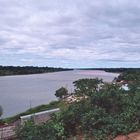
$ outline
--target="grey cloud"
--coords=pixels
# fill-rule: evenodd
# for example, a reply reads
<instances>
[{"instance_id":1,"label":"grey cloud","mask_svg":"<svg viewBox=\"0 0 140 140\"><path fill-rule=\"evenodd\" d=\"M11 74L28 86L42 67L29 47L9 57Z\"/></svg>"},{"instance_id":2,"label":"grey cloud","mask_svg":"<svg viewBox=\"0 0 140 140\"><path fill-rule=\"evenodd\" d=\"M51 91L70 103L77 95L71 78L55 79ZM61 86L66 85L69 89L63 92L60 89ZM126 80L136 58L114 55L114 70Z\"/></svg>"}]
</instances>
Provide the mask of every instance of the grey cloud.
<instances>
[{"instance_id":1,"label":"grey cloud","mask_svg":"<svg viewBox=\"0 0 140 140\"><path fill-rule=\"evenodd\" d=\"M135 0L132 2L128 0L97 0L93 1L89 0L70 0L66 1L62 0L47 1L29 0L27 1L23 0L17 1L19 0L0 0L0 45L0 54L13 54L17 55L22 62L25 62L27 54L35 57L29 59L32 64L36 63L36 59L38 59L46 61L46 58L49 58L47 64L51 58L55 61L59 60L64 61L71 64L76 64L80 65L80 61L87 59L88 63L92 62L97 63L100 61L120 63L121 62L125 63L125 62L129 63L135 62L139 64L138 62L140 59L139 52L140 54L140 5L138 0ZM54 64L58 62L54 62Z\"/></svg>"}]
</instances>

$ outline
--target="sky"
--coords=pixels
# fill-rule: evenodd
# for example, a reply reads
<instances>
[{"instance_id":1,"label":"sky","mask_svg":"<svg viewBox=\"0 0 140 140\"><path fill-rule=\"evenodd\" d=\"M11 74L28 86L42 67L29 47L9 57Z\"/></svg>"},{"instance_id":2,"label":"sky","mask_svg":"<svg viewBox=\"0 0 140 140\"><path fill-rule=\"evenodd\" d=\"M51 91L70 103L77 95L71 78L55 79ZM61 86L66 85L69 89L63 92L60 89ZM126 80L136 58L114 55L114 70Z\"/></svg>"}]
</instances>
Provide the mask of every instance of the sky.
<instances>
[{"instance_id":1,"label":"sky","mask_svg":"<svg viewBox=\"0 0 140 140\"><path fill-rule=\"evenodd\" d=\"M51 66L56 67L79 68L111 67L140 67L140 0L67 0L0 0L0 65L31 66L29 65L38 66Z\"/></svg>"}]
</instances>

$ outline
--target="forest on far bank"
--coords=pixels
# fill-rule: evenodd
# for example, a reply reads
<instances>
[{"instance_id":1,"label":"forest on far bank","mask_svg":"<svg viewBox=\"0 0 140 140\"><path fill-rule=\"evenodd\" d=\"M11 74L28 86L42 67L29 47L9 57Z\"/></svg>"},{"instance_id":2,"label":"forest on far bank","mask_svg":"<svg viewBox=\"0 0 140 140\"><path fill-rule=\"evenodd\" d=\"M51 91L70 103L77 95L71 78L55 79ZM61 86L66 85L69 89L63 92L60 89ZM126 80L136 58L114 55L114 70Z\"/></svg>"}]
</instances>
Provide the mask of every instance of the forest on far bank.
<instances>
[{"instance_id":1,"label":"forest on far bank","mask_svg":"<svg viewBox=\"0 0 140 140\"><path fill-rule=\"evenodd\" d=\"M44 67L30 66L0 66L0 76L12 75L16 75L31 74L44 73L53 72L64 71L68 70L72 70L73 69L61 68L48 67Z\"/></svg>"},{"instance_id":2,"label":"forest on far bank","mask_svg":"<svg viewBox=\"0 0 140 140\"><path fill-rule=\"evenodd\" d=\"M102 70L107 72L120 73L130 71L140 71L140 68L83 68L80 70Z\"/></svg>"},{"instance_id":3,"label":"forest on far bank","mask_svg":"<svg viewBox=\"0 0 140 140\"><path fill-rule=\"evenodd\" d=\"M58 68L53 67L49 67L45 66L47 67L30 66L1 66L0 64L0 76L15 75L33 74L43 73L54 72L63 71L74 70L71 68L62 68L58 67ZM77 68L77 70L102 70L108 72L120 73L128 71L136 71L136 70L140 71L140 68Z\"/></svg>"}]
</instances>

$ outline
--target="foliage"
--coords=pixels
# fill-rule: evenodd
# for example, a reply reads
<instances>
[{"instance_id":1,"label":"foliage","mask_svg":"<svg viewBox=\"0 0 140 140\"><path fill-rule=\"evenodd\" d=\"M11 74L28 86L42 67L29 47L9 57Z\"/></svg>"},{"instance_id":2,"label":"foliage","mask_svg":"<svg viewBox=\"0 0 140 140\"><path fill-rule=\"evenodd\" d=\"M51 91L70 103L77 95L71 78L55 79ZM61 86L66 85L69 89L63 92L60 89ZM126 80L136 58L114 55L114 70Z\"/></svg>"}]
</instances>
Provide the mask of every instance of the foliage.
<instances>
[{"instance_id":1,"label":"foliage","mask_svg":"<svg viewBox=\"0 0 140 140\"><path fill-rule=\"evenodd\" d=\"M73 70L71 69L58 68L48 67L40 67L26 66L21 67L19 66L15 67L17 66L0 66L0 76L11 75L16 75L29 74L44 73L51 72L64 71L69 70Z\"/></svg>"},{"instance_id":2,"label":"foliage","mask_svg":"<svg viewBox=\"0 0 140 140\"><path fill-rule=\"evenodd\" d=\"M55 96L61 99L67 95L68 95L68 90L66 88L62 87L60 89L56 90Z\"/></svg>"},{"instance_id":3,"label":"foliage","mask_svg":"<svg viewBox=\"0 0 140 140\"><path fill-rule=\"evenodd\" d=\"M0 126L5 124L5 121L2 119L0 119Z\"/></svg>"},{"instance_id":4,"label":"foliage","mask_svg":"<svg viewBox=\"0 0 140 140\"><path fill-rule=\"evenodd\" d=\"M133 91L135 92L136 90L140 90L140 70L136 70L134 71L130 70L128 71L123 73L118 77L117 81L121 81L122 80L126 81L128 84L128 86L130 90L130 92L134 92Z\"/></svg>"},{"instance_id":5,"label":"foliage","mask_svg":"<svg viewBox=\"0 0 140 140\"><path fill-rule=\"evenodd\" d=\"M18 139L23 140L63 140L65 139L64 132L63 124L59 122L53 122L51 121L47 123L45 123L41 125L34 125L31 121L27 121L29 122L26 122L24 126L19 126L16 130L16 132Z\"/></svg>"},{"instance_id":6,"label":"foliage","mask_svg":"<svg viewBox=\"0 0 140 140\"><path fill-rule=\"evenodd\" d=\"M140 68L85 68L80 70L100 70L108 72L119 73L130 71L132 71L132 72L137 70L138 72L140 69Z\"/></svg>"},{"instance_id":7,"label":"foliage","mask_svg":"<svg viewBox=\"0 0 140 140\"><path fill-rule=\"evenodd\" d=\"M130 72L126 72L122 74L119 78L119 80L125 79L128 84L128 86L132 88L128 91L123 90L120 85L109 83L104 83L100 80L96 79L84 79L74 82L75 88L75 94L79 96L88 96L88 98L84 98L79 102L74 102L71 104L66 103L66 106L62 108L61 112L57 113L58 114L53 115L52 120L48 123L38 126L29 126L30 130L24 126L23 127L18 134L21 138L27 134L23 132L27 132L30 137L35 136L41 139L43 135L43 139L47 137L50 140L55 140L55 136L58 140L63 139L67 137L73 137L79 134L85 135L89 138L94 137L95 140L110 140L119 134L124 134L126 135L131 132L140 129L140 92L139 87L140 73L138 72L132 71ZM36 140L31 138L30 140ZM102 86L99 87L100 83ZM135 88L132 87L134 84Z\"/></svg>"},{"instance_id":8,"label":"foliage","mask_svg":"<svg viewBox=\"0 0 140 140\"><path fill-rule=\"evenodd\" d=\"M76 94L83 95L91 96L92 94L98 92L99 90L99 85L103 83L102 80L100 80L96 78L97 79L81 79L74 82L73 83L76 88L75 90Z\"/></svg>"},{"instance_id":9,"label":"foliage","mask_svg":"<svg viewBox=\"0 0 140 140\"><path fill-rule=\"evenodd\" d=\"M29 109L26 111L22 113L15 115L15 116L4 119L5 122L10 123L11 123L19 119L20 117L21 116L22 116L35 113L47 110L57 108L59 107L60 101L52 101L54 102L50 102L50 103L46 105L42 105Z\"/></svg>"}]
</instances>

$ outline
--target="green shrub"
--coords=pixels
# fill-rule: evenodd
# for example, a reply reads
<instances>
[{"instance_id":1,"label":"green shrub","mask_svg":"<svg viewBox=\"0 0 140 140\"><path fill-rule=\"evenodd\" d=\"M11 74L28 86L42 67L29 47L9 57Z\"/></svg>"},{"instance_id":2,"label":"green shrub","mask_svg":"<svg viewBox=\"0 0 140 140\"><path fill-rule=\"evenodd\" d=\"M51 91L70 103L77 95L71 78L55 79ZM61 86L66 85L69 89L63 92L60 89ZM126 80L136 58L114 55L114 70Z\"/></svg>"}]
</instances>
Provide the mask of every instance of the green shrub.
<instances>
[{"instance_id":1,"label":"green shrub","mask_svg":"<svg viewBox=\"0 0 140 140\"><path fill-rule=\"evenodd\" d=\"M52 122L45 123L41 125L36 125L34 124L30 121L26 122L25 124L26 125L20 126L16 129L16 133L19 140L65 140L64 129L63 124L58 122L56 123L55 121L55 123L51 121Z\"/></svg>"},{"instance_id":2,"label":"green shrub","mask_svg":"<svg viewBox=\"0 0 140 140\"><path fill-rule=\"evenodd\" d=\"M131 132L140 129L140 91L139 86L140 76L140 72L134 72L130 71L132 72L127 72L119 77L119 80L123 79L128 80L128 84L132 88L128 91L123 90L120 86L112 84L106 84L105 82L99 90L97 85L103 82L95 78L94 80L90 79L85 79L74 82L75 86L75 94L79 96L88 96L88 98L84 98L79 102L73 102L72 105L61 101L62 111L52 116L52 120L48 123L37 126L29 123L17 130L18 137L22 140L26 137L26 140L36 140L37 137L40 140L46 140L44 139L53 140L59 140L65 139L70 136L75 136L79 133L85 135L89 138L94 137L95 140L109 140L120 134L124 134L126 135ZM135 83L134 89L131 86Z\"/></svg>"}]
</instances>

